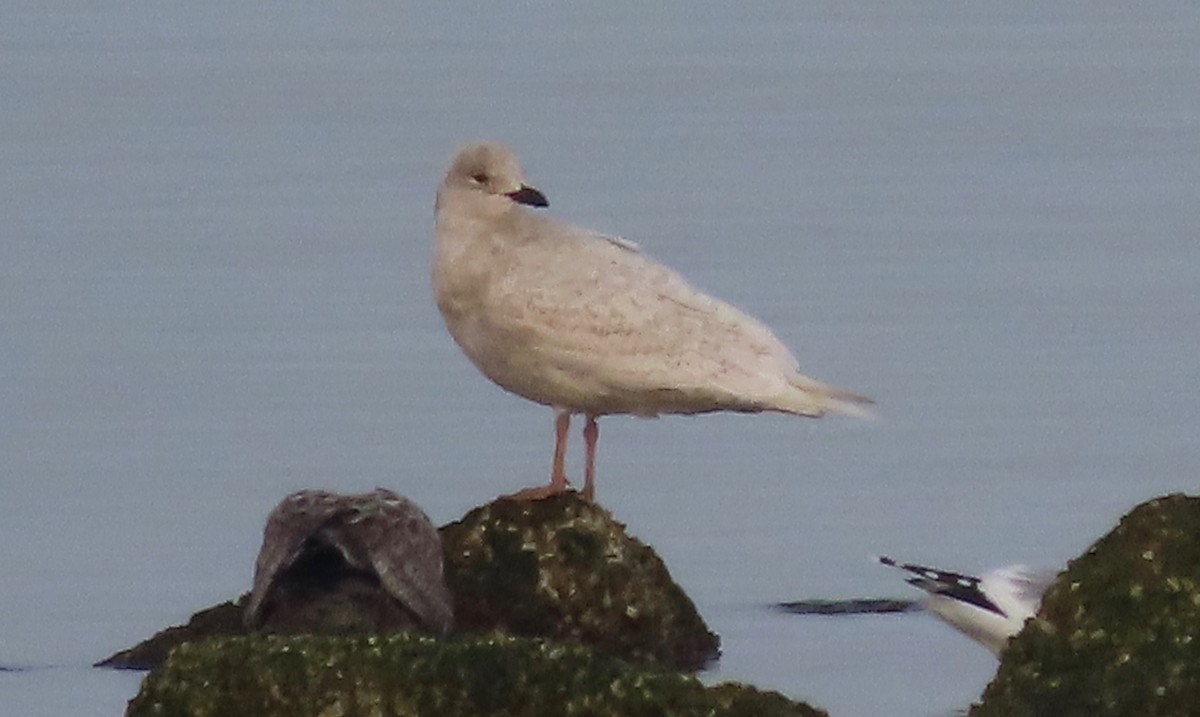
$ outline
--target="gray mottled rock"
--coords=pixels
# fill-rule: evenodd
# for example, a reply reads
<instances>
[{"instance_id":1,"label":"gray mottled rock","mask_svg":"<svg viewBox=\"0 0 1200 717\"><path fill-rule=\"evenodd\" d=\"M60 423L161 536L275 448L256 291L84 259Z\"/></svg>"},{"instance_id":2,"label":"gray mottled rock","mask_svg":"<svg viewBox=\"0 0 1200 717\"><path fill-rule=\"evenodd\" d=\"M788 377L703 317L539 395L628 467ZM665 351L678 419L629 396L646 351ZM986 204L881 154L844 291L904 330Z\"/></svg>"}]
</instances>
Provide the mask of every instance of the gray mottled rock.
<instances>
[{"instance_id":1,"label":"gray mottled rock","mask_svg":"<svg viewBox=\"0 0 1200 717\"><path fill-rule=\"evenodd\" d=\"M268 516L245 617L248 626L271 632L302 633L321 632L419 630L440 633L448 631L454 622L451 600L443 578L442 549L438 531L423 511L412 501L384 488L360 495L346 495L314 490L301 491L286 497Z\"/></svg>"}]
</instances>

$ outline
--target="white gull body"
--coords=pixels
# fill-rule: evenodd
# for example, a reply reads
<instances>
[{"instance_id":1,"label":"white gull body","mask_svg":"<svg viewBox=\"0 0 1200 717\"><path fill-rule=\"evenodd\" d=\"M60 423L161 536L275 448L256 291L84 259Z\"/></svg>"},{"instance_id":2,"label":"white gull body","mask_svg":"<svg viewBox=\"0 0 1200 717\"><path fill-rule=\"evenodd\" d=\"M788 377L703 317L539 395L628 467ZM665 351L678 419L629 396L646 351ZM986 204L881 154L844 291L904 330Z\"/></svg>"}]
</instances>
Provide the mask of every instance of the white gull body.
<instances>
[{"instance_id":1,"label":"white gull body","mask_svg":"<svg viewBox=\"0 0 1200 717\"><path fill-rule=\"evenodd\" d=\"M1033 569L1023 565L1014 565L990 571L976 577L915 564L898 563L884 555L877 559L883 564L903 570L909 574L906 582L926 592L922 604L925 609L964 634L982 644L998 657L1004 649L1010 638L1020 632L1026 621L1037 613L1043 595L1057 576L1057 571L1046 569Z\"/></svg>"},{"instance_id":2,"label":"white gull body","mask_svg":"<svg viewBox=\"0 0 1200 717\"><path fill-rule=\"evenodd\" d=\"M865 416L866 397L815 381L799 373L796 357L761 323L733 307L693 288L679 274L646 256L629 242L566 224L526 208L546 206L545 196L528 184L516 156L500 144L482 142L463 146L456 155L437 194L432 284L437 305L454 340L482 373L506 390L556 410L556 446L550 485L518 494L534 498L565 491L564 454L570 414L587 416L584 497L593 497L596 418L607 414L660 415L731 411L752 413L770 411L813 417L835 412Z\"/></svg>"}]
</instances>

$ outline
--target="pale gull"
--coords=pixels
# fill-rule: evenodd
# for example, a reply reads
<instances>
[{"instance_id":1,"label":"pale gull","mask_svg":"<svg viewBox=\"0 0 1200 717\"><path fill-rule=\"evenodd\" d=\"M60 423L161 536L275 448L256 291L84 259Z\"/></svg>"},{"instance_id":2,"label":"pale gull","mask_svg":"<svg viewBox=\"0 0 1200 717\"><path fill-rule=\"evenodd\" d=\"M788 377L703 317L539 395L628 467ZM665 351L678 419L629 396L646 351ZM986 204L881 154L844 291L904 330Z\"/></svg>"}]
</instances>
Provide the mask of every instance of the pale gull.
<instances>
[{"instance_id":1,"label":"pale gull","mask_svg":"<svg viewBox=\"0 0 1200 717\"><path fill-rule=\"evenodd\" d=\"M613 414L656 415L730 411L750 413L769 411L816 418L830 412L869 416L861 406L870 399L801 375L796 359L765 325L735 308L696 290L674 271L649 258L630 242L566 224L525 208L548 206L544 194L529 185L514 152L494 142L468 144L458 151L437 193L432 285L437 305L454 340L482 373L507 391L554 408L556 437L550 484L520 492L514 497L537 498L564 492L568 485L564 467L567 434L571 413L586 416L583 497L593 500L598 416Z\"/></svg>"},{"instance_id":2,"label":"pale gull","mask_svg":"<svg viewBox=\"0 0 1200 717\"><path fill-rule=\"evenodd\" d=\"M915 564L898 563L885 555L876 559L883 564L903 570L909 574L906 582L926 592L922 607L940 619L985 646L998 657L1005 648L1009 639L1020 631L1028 618L1036 614L1043 595L1057 576L1057 571L1046 569L1034 569L1021 565L1014 565L990 571L976 577Z\"/></svg>"}]
</instances>

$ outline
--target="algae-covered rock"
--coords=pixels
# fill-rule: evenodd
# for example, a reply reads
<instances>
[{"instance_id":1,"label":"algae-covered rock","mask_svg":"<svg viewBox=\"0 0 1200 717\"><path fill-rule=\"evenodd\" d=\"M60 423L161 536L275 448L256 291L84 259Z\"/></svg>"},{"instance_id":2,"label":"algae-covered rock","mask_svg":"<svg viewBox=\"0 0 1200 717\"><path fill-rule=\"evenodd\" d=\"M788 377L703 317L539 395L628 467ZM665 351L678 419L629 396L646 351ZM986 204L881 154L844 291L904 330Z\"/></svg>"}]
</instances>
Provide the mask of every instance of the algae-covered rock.
<instances>
[{"instance_id":1,"label":"algae-covered rock","mask_svg":"<svg viewBox=\"0 0 1200 717\"><path fill-rule=\"evenodd\" d=\"M1141 504L1122 519L1117 527L1071 564L1046 594L1040 612L1010 644L994 679L970 714L974 717L1041 715L1103 717L1120 714L1147 717L1200 714L1200 498L1172 494Z\"/></svg>"},{"instance_id":2,"label":"algae-covered rock","mask_svg":"<svg viewBox=\"0 0 1200 717\"><path fill-rule=\"evenodd\" d=\"M816 717L823 712L773 693L738 685L705 688L697 679L645 663L629 663L582 646L503 636L438 638L401 634L382 637L255 636L221 638L183 645L173 652L165 664L149 675L127 710L127 717L339 717L542 717L560 715L667 717Z\"/></svg>"},{"instance_id":3,"label":"algae-covered rock","mask_svg":"<svg viewBox=\"0 0 1200 717\"><path fill-rule=\"evenodd\" d=\"M691 601L673 581L662 562L650 548L625 533L624 527L603 509L571 492L539 501L499 500L472 511L459 521L442 527L446 579L454 598L458 630L493 631L585 643L624 656L650 658L681 669L698 669L718 654L719 639L709 631Z\"/></svg>"},{"instance_id":4,"label":"algae-covered rock","mask_svg":"<svg viewBox=\"0 0 1200 717\"><path fill-rule=\"evenodd\" d=\"M235 601L228 601L194 613L185 625L169 627L132 647L118 652L96 663L96 667L109 667L119 669L149 670L162 663L173 648L185 642L219 636L239 635L248 632L242 619L248 594L244 594Z\"/></svg>"},{"instance_id":5,"label":"algae-covered rock","mask_svg":"<svg viewBox=\"0 0 1200 717\"><path fill-rule=\"evenodd\" d=\"M452 594L458 630L506 633L587 643L623 656L650 658L682 669L696 669L717 655L718 638L709 631L690 600L671 579L663 563L651 549L625 533L624 527L602 509L570 493L540 501L498 500L440 529L446 582ZM322 540L265 540L260 565L286 565L286 570L259 569L258 585L285 587L279 595L255 603L270 609L246 610L246 597L196 613L186 626L169 628L142 643L102 661L103 666L148 669L160 663L171 648L186 641L252 632L241 622L245 614L272 616L262 628L270 632L341 634L352 632L392 633L406 627L388 608L395 594L361 568L369 560L346 560L344 555L386 556L386 551L360 549L360 532L320 530L300 521L298 536L333 535ZM366 548L387 536L376 530ZM271 559L274 552L290 556L288 560ZM332 543L336 549L313 547Z\"/></svg>"}]
</instances>

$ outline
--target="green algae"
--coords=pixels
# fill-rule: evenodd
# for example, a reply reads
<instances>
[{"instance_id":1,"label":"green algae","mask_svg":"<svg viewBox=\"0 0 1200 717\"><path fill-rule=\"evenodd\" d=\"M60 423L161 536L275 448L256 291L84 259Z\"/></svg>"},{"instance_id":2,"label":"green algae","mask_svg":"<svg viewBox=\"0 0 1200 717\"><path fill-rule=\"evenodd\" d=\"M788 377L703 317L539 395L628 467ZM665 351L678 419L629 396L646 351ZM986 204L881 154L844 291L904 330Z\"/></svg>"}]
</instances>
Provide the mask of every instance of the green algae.
<instances>
[{"instance_id":1,"label":"green algae","mask_svg":"<svg viewBox=\"0 0 1200 717\"><path fill-rule=\"evenodd\" d=\"M625 527L599 507L570 493L541 501L498 500L474 510L460 520L442 527L445 576L455 604L455 630L478 633L496 632L588 644L621 656L652 659L679 669L698 669L717 655L719 642L652 549L626 534ZM169 628L138 645L107 658L99 665L146 670L160 664L173 646L214 636L249 634L241 620L246 598L198 611L186 625ZM345 633L346 619L330 619L328 626L313 625L313 633Z\"/></svg>"},{"instance_id":2,"label":"green algae","mask_svg":"<svg viewBox=\"0 0 1200 717\"><path fill-rule=\"evenodd\" d=\"M1019 717L1041 715L1102 717L1121 715L1148 717L1200 714L1200 498L1174 494L1145 502L1126 515L1114 529L1073 562L1046 594L1038 616L1009 644L995 677L971 712L972 717Z\"/></svg>"},{"instance_id":3,"label":"green algae","mask_svg":"<svg viewBox=\"0 0 1200 717\"><path fill-rule=\"evenodd\" d=\"M247 632L242 618L248 594L244 594L236 600L224 602L193 614L185 625L168 627L134 646L116 653L96 663L96 667L109 667L119 669L149 670L162 663L172 649L184 642L218 636L239 635Z\"/></svg>"},{"instance_id":4,"label":"green algae","mask_svg":"<svg viewBox=\"0 0 1200 717\"><path fill-rule=\"evenodd\" d=\"M537 717L548 715L599 717L816 717L825 713L776 694L732 683L708 688L691 676L666 670L650 662L628 662L582 646L498 635L445 638L398 634L381 637L275 636L221 637L178 647L163 665L148 676L126 713L128 717L219 717L249 715L268 717Z\"/></svg>"},{"instance_id":5,"label":"green algae","mask_svg":"<svg viewBox=\"0 0 1200 717\"><path fill-rule=\"evenodd\" d=\"M540 501L499 500L472 511L461 520L441 528L447 582L455 601L456 627L460 630L546 637L591 645L618 655L653 659L680 669L697 669L718 655L719 640L708 629L689 598L671 578L665 566L652 549L626 534L625 527L600 507L569 493Z\"/></svg>"}]
</instances>

